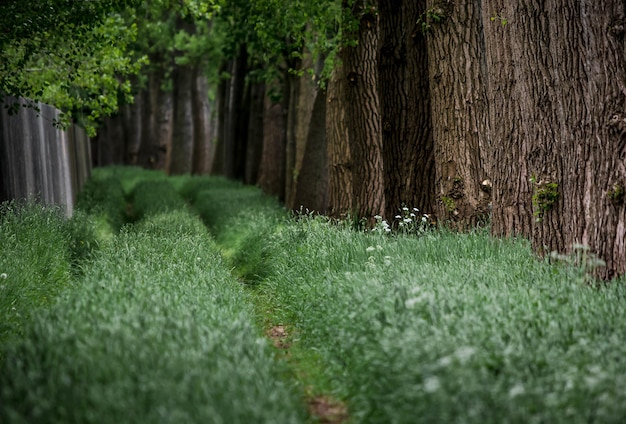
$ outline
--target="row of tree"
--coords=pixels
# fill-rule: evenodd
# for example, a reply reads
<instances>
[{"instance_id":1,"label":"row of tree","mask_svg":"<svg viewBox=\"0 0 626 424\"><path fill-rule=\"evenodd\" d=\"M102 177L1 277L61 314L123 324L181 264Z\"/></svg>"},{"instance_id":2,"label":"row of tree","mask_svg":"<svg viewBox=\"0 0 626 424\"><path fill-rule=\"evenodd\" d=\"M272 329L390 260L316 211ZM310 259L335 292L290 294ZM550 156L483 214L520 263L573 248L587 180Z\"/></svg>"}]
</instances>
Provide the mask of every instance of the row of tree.
<instances>
[{"instance_id":1,"label":"row of tree","mask_svg":"<svg viewBox=\"0 0 626 424\"><path fill-rule=\"evenodd\" d=\"M165 169L172 173L219 173L261 186L293 208L305 207L335 216L380 217L392 219L402 205L416 208L462 230L489 220L493 235L528 237L538 253L567 252L584 245L607 264L596 272L605 279L626 273L626 159L625 4L612 0L548 0L540 2L433 0L266 0L182 1L152 0L148 2L126 2L124 11L106 14L107 19L121 17L125 26L137 31L124 56L151 62L133 81L135 103L124 107L124 113L107 122L98 135L98 163L124 162Z\"/></svg>"}]
</instances>

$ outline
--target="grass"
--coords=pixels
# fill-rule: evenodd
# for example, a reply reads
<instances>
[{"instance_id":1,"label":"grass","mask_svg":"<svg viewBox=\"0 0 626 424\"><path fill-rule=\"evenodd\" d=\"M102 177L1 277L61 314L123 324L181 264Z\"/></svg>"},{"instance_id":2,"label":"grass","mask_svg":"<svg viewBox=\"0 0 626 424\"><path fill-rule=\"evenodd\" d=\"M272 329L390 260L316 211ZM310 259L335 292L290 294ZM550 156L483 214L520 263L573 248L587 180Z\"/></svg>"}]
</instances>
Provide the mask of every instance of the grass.
<instances>
[{"instance_id":1,"label":"grass","mask_svg":"<svg viewBox=\"0 0 626 424\"><path fill-rule=\"evenodd\" d=\"M13 338L0 349L5 358L0 369L0 422L307 422L302 396L321 397L346 403L351 422L360 423L566 423L621 423L626 415L626 288L623 278L601 289L589 284L584 268L536 259L525 240L491 238L485 228L461 235L442 229L419 231L419 236L397 233L355 231L351 224L308 215L293 216L257 189L219 178L185 176L168 179L158 174L135 169L97 169L94 177L113 182L98 187L115 194L86 197L93 204L75 224L64 224L56 214L19 220L19 214L3 214L2 232L11 247L26 253L32 244L38 261L13 268L6 274L38 272L44 281L55 281L54 301L38 306L35 302ZM276 350L262 333L278 324L287 331L283 348ZM81 250L78 241L85 239L98 248ZM101 222L107 222L109 237L100 235ZM71 272L76 261L82 263L80 274ZM133 224L111 225L120 217ZM115 208L98 203L124 201ZM45 251L46 242L60 248ZM32 240L40 233L47 242ZM130 215L126 203L134 205Z\"/></svg>"},{"instance_id":2,"label":"grass","mask_svg":"<svg viewBox=\"0 0 626 424\"><path fill-rule=\"evenodd\" d=\"M67 226L59 209L41 206L31 202L22 203L11 202L0 205L0 343L6 343L9 339L23 334L25 325L33 310L46 306L61 292L70 285L70 249L71 241Z\"/></svg>"},{"instance_id":3,"label":"grass","mask_svg":"<svg viewBox=\"0 0 626 424\"><path fill-rule=\"evenodd\" d=\"M416 237L357 232L343 224L337 225L322 218L306 217L290 221L283 211L283 221L269 230L262 209L251 203L248 209L211 218L222 223L227 252L257 233L264 234L256 251L248 251L249 262L263 277L256 289L269 323L287 325L293 336L293 366L313 387L312 392L328 392L347 401L353 422L494 422L621 422L626 413L625 372L626 336L626 292L622 279L601 290L588 286L581 269L536 260L525 240L493 240L484 229L461 235L438 229ZM307 376L312 368L323 376ZM204 214L201 202L195 206ZM276 220L275 211L268 212Z\"/></svg>"},{"instance_id":4,"label":"grass","mask_svg":"<svg viewBox=\"0 0 626 424\"><path fill-rule=\"evenodd\" d=\"M292 423L306 421L298 391L282 378L286 370L273 357L269 342L262 337L254 322L254 311L248 294L223 264L217 247L198 217L183 208L162 207L177 204L176 195L166 183L150 187L161 194L155 198L170 200L150 208L142 197L154 191L135 190L135 203L146 205L138 221L125 227L96 253L72 290L65 290L53 305L38 311L20 339L4 346L5 359L0 370L0 421L9 423L30 422L213 422L233 423L266 422Z\"/></svg>"}]
</instances>

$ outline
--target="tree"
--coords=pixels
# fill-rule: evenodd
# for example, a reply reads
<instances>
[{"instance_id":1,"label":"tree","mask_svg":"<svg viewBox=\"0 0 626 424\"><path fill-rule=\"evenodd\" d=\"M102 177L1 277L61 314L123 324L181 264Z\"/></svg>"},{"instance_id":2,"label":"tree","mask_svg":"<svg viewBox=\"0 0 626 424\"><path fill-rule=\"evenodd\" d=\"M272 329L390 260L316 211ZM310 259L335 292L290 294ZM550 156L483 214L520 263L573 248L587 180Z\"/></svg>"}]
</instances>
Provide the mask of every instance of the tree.
<instances>
[{"instance_id":1,"label":"tree","mask_svg":"<svg viewBox=\"0 0 626 424\"><path fill-rule=\"evenodd\" d=\"M341 75L344 79L341 94L338 98L345 115L345 123L352 165L352 199L351 212L355 218L365 218L372 223L375 215L385 215L384 181L382 149L382 137L380 123L378 88L378 71L377 50L379 34L378 16L376 7L365 0L342 0L344 23L346 31L345 37L351 41L345 42L339 52Z\"/></svg>"},{"instance_id":2,"label":"tree","mask_svg":"<svg viewBox=\"0 0 626 424\"><path fill-rule=\"evenodd\" d=\"M489 90L491 135L499 144L494 147L493 188L494 194L492 229L494 235L523 236L532 240L533 246L540 254L555 251L568 253L585 245L587 259L595 253L607 266L596 270L599 276L609 278L626 273L626 206L624 202L624 188L626 184L626 117L624 110L626 75L623 44L625 7L623 2L582 0L575 1L551 0L540 3L512 3L501 0L485 0L483 4L486 48L490 73Z\"/></svg>"},{"instance_id":3,"label":"tree","mask_svg":"<svg viewBox=\"0 0 626 424\"><path fill-rule=\"evenodd\" d=\"M456 0L428 0L420 22L425 33L428 52L431 114L434 143L436 206L436 215L439 220L461 228L469 228L488 220L488 205L491 200L488 184L482 184L488 179L480 149L488 149L488 106L486 100L481 6L479 1L468 2Z\"/></svg>"},{"instance_id":4,"label":"tree","mask_svg":"<svg viewBox=\"0 0 626 424\"><path fill-rule=\"evenodd\" d=\"M379 0L380 29L379 56L379 86L384 162L386 214L388 218L393 217L402 205L419 208L424 213L434 213L434 165L433 142L431 124L428 70L428 59L425 35L417 22L425 9L425 1L407 0Z\"/></svg>"}]
</instances>

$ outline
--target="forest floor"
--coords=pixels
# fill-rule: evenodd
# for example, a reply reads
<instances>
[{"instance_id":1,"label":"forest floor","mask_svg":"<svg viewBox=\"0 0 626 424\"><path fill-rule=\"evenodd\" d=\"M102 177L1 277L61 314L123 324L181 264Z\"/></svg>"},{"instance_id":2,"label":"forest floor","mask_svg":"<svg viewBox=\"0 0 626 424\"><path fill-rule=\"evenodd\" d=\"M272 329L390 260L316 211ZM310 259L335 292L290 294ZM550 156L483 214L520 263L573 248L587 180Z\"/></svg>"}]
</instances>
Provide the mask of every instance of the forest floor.
<instances>
[{"instance_id":1,"label":"forest floor","mask_svg":"<svg viewBox=\"0 0 626 424\"><path fill-rule=\"evenodd\" d=\"M621 422L626 413L626 318L626 287L621 279L602 289L594 285L580 254L555 263L534 257L526 240L492 239L485 228L461 234L423 224L418 210L401 208L394 232L387 233L382 226L368 232L312 214L291 214L257 189L215 177L167 177L155 172L116 167L97 169L79 199L74 217L68 222L57 211L32 204L5 203L0 214L0 422L63 422L370 423L457 422L480 423L523 422Z\"/></svg>"}]
</instances>

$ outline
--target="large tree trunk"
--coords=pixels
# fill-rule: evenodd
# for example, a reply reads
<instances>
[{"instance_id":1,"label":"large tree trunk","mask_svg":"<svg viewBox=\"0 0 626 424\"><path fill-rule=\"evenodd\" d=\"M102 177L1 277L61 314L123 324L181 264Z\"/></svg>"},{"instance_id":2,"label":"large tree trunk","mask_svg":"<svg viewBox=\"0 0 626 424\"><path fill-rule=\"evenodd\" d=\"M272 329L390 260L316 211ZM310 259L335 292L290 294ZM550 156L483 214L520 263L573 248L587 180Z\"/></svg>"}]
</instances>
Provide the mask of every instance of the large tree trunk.
<instances>
[{"instance_id":1,"label":"large tree trunk","mask_svg":"<svg viewBox=\"0 0 626 424\"><path fill-rule=\"evenodd\" d=\"M498 143L494 165L494 202L492 232L496 235L522 235L530 238L535 249L541 253L550 251L569 252L578 244L586 245L606 263L607 267L595 270L600 277L609 278L626 272L626 206L623 199L626 182L626 74L624 56L624 1L550 0L539 4L511 3L500 0L485 0L486 47L489 59L492 136Z\"/></svg>"},{"instance_id":2,"label":"large tree trunk","mask_svg":"<svg viewBox=\"0 0 626 424\"><path fill-rule=\"evenodd\" d=\"M352 164L344 104L345 91L347 82L344 76L346 71L342 65L334 70L328 82L326 113L326 133L329 180L328 185L328 215L337 218L345 218L350 212L352 208Z\"/></svg>"},{"instance_id":3,"label":"large tree trunk","mask_svg":"<svg viewBox=\"0 0 626 424\"><path fill-rule=\"evenodd\" d=\"M425 0L379 0L380 27L379 86L384 160L386 217L393 217L402 205L419 208L423 213L432 213L434 209L434 166L433 143L431 127L427 51L424 35L417 22L425 8Z\"/></svg>"},{"instance_id":4,"label":"large tree trunk","mask_svg":"<svg viewBox=\"0 0 626 424\"><path fill-rule=\"evenodd\" d=\"M435 152L436 179L435 183L437 200L436 209L437 218L461 229L469 228L488 219L490 196L488 184L481 184L488 179L483 167L480 147L488 141L480 139L488 136L488 108L486 102L481 8L480 1L443 0L427 0L427 7L431 14L436 14L439 18L427 18L426 25L430 82L431 111Z\"/></svg>"},{"instance_id":5,"label":"large tree trunk","mask_svg":"<svg viewBox=\"0 0 626 424\"><path fill-rule=\"evenodd\" d=\"M343 12L348 19L357 19L359 29L352 35L357 41L355 46L345 45L340 52L346 83L343 101L353 166L352 170L353 178L352 183L353 199L352 210L355 218L364 218L371 223L376 215L385 215L384 176L382 149L382 139L379 109L378 84L378 35L379 31L377 10L373 6L369 6L365 0L348 1L343 0Z\"/></svg>"},{"instance_id":6,"label":"large tree trunk","mask_svg":"<svg viewBox=\"0 0 626 424\"><path fill-rule=\"evenodd\" d=\"M326 94L323 90L316 94L311 116L308 135L306 141L306 146L298 178L294 205L296 209L301 207L310 211L315 211L319 213L326 213L328 201L328 167L325 118L326 114Z\"/></svg>"}]
</instances>

